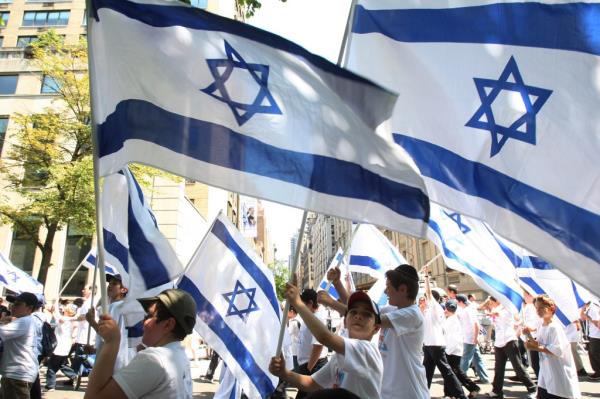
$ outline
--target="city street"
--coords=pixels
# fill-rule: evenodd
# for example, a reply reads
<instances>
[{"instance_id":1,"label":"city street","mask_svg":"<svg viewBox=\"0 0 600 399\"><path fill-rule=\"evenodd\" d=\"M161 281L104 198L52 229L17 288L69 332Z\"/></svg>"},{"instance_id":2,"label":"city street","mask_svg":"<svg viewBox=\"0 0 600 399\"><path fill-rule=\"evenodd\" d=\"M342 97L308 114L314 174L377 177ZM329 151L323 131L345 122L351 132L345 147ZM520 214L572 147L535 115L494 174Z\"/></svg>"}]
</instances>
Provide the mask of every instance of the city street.
<instances>
[{"instance_id":1,"label":"city street","mask_svg":"<svg viewBox=\"0 0 600 399\"><path fill-rule=\"evenodd\" d=\"M208 383L200 382L199 376L204 373L208 366L208 360L201 360L197 364L192 366L192 373L194 380L194 398L203 399L211 399L218 386L218 382ZM56 391L45 394L44 399L60 399L83 398L85 385L82 385L82 390L77 392L72 391L72 389L63 390L63 388L58 386L63 379L59 373L59 381ZM592 382L584 378L581 382L582 398L600 398L600 381ZM526 397L526 389L520 384L506 380L504 392L507 399ZM434 378L431 392L433 398L443 398L443 382L438 372ZM493 355L488 354L484 356L489 375L493 378ZM485 397L485 393L489 392L492 389L490 384L481 385L482 391L478 397ZM514 375L508 362L506 376L510 376ZM586 357L584 360L588 371L592 370ZM292 392L290 392L290 398L294 397ZM218 369L216 375L220 374ZM469 375L472 377L472 370Z\"/></svg>"}]
</instances>

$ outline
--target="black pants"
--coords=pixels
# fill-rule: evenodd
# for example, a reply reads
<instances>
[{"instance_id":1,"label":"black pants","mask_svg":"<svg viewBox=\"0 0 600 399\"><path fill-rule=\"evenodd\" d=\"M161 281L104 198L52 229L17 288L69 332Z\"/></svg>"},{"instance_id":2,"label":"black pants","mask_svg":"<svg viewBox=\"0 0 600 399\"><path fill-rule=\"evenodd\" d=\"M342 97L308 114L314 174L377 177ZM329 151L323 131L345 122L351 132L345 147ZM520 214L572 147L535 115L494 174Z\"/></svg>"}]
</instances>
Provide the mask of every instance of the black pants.
<instances>
[{"instance_id":1,"label":"black pants","mask_svg":"<svg viewBox=\"0 0 600 399\"><path fill-rule=\"evenodd\" d=\"M537 351L529 351L529 355L531 367L532 367L537 378L538 376L539 378L539 352Z\"/></svg>"},{"instance_id":2,"label":"black pants","mask_svg":"<svg viewBox=\"0 0 600 399\"><path fill-rule=\"evenodd\" d=\"M212 354L211 358L207 371L205 375L205 378L209 380L213 380L214 374L216 370L220 359L216 351L213 351Z\"/></svg>"},{"instance_id":3,"label":"black pants","mask_svg":"<svg viewBox=\"0 0 600 399\"><path fill-rule=\"evenodd\" d=\"M327 362L327 358L322 358L317 361L317 362L311 371L308 370L308 363L304 363L298 366L298 373L304 375L311 375L315 373L324 366ZM297 394L296 399L300 399L304 398L309 395L308 394L307 392L301 391L299 390Z\"/></svg>"},{"instance_id":4,"label":"black pants","mask_svg":"<svg viewBox=\"0 0 600 399\"><path fill-rule=\"evenodd\" d=\"M424 357L423 364L425 368L428 386L430 388L434 372L436 367L439 369L444 381L444 395L462 399L466 399L460 382L452 370L446 357L444 346L424 346Z\"/></svg>"},{"instance_id":5,"label":"black pants","mask_svg":"<svg viewBox=\"0 0 600 399\"><path fill-rule=\"evenodd\" d=\"M462 370L460 366L461 356L453 355L447 355L447 359L450 366L452 370L462 385L470 392L480 391L478 385L473 382Z\"/></svg>"},{"instance_id":6,"label":"black pants","mask_svg":"<svg viewBox=\"0 0 600 399\"><path fill-rule=\"evenodd\" d=\"M503 395L503 387L505 374L505 370L507 359L511 362L513 368L518 378L525 386L529 392L535 392L536 387L521 363L520 354L517 345L517 340L509 341L503 348L495 347L494 351L495 359L495 373L492 386L493 386L493 392L501 396Z\"/></svg>"},{"instance_id":7,"label":"black pants","mask_svg":"<svg viewBox=\"0 0 600 399\"><path fill-rule=\"evenodd\" d=\"M522 363L525 369L527 369L530 365L530 363L527 350L525 347L525 345L524 341L519 338L518 339L518 347L521 359L521 363Z\"/></svg>"},{"instance_id":8,"label":"black pants","mask_svg":"<svg viewBox=\"0 0 600 399\"><path fill-rule=\"evenodd\" d=\"M589 343L588 352L591 366L595 375L600 375L600 339L591 337L589 337Z\"/></svg>"},{"instance_id":9,"label":"black pants","mask_svg":"<svg viewBox=\"0 0 600 399\"><path fill-rule=\"evenodd\" d=\"M538 392L537 397L539 399L565 399L567 398L560 397L549 393L543 388L538 388Z\"/></svg>"}]
</instances>

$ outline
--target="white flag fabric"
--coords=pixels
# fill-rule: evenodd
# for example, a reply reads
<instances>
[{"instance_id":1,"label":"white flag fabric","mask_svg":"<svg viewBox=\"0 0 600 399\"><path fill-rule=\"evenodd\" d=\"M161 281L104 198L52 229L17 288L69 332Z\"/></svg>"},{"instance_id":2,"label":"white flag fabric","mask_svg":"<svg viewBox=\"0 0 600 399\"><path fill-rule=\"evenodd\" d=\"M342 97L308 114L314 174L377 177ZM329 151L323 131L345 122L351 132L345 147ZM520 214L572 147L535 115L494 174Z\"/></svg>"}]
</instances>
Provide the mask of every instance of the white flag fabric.
<instances>
[{"instance_id":1,"label":"white flag fabric","mask_svg":"<svg viewBox=\"0 0 600 399\"><path fill-rule=\"evenodd\" d=\"M346 261L344 261L344 254L342 248L338 248L338 250L331 261L329 266L318 287L318 290L326 290L328 285L329 285L328 293L335 299L339 299L339 295L333 284L330 285L327 279L327 271L336 267L339 265L341 273L341 279L348 293L354 292L355 288L353 278L350 270Z\"/></svg>"},{"instance_id":2,"label":"white flag fabric","mask_svg":"<svg viewBox=\"0 0 600 399\"><path fill-rule=\"evenodd\" d=\"M499 246L494 236L483 222L460 214L437 205L432 204L428 236L436 245L442 254L445 263L448 267L468 275L482 288L497 299L515 315L519 312L523 304L522 290L518 283L515 268Z\"/></svg>"},{"instance_id":3,"label":"white flag fabric","mask_svg":"<svg viewBox=\"0 0 600 399\"><path fill-rule=\"evenodd\" d=\"M151 0L92 0L96 17L90 20L90 49L94 55L89 77L93 83L101 175L113 174L129 162L141 162L217 187L326 214L373 223L420 236L425 234L429 203L423 182L406 154L384 130L396 100L396 95L303 49L296 44L268 32L173 1Z\"/></svg>"},{"instance_id":4,"label":"white flag fabric","mask_svg":"<svg viewBox=\"0 0 600 399\"><path fill-rule=\"evenodd\" d=\"M279 333L281 312L275 291L273 274L262 262L243 236L224 215L220 213L189 263L188 268L177 287L190 293L197 303L197 319L195 329L210 347L214 349L225 362L245 393L249 398L264 398L274 390L277 384L277 378L269 373L268 366L271 358L275 352Z\"/></svg>"},{"instance_id":5,"label":"white flag fabric","mask_svg":"<svg viewBox=\"0 0 600 399\"><path fill-rule=\"evenodd\" d=\"M377 227L370 225L361 225L356 228L349 252L349 268L351 272L364 273L376 278L382 278L387 270L393 269L400 265L407 263L406 259L400 254L398 250Z\"/></svg>"},{"instance_id":6,"label":"white flag fabric","mask_svg":"<svg viewBox=\"0 0 600 399\"><path fill-rule=\"evenodd\" d=\"M240 386L237 382L234 376L225 363L223 362L220 376L219 381L219 386L212 399L237 399L241 398L242 391Z\"/></svg>"},{"instance_id":7,"label":"white flag fabric","mask_svg":"<svg viewBox=\"0 0 600 399\"><path fill-rule=\"evenodd\" d=\"M580 318L580 308L586 303L595 298L589 291L573 281L560 271L540 258L532 255L525 250L495 235L497 243L514 267L520 283L532 296L546 294L555 301L556 305L555 317L566 326Z\"/></svg>"},{"instance_id":8,"label":"white flag fabric","mask_svg":"<svg viewBox=\"0 0 600 399\"><path fill-rule=\"evenodd\" d=\"M96 267L97 257L96 259L97 253L94 247L84 258L81 263L81 265L89 269L93 269ZM106 274L111 275L119 274L115 268L109 264L105 263L105 270Z\"/></svg>"},{"instance_id":9,"label":"white flag fabric","mask_svg":"<svg viewBox=\"0 0 600 399\"><path fill-rule=\"evenodd\" d=\"M596 1L577 2L557 1L493 2L485 0L426 0L403 2L387 0L358 0L348 54L348 68L400 93L391 124L396 142L410 154L425 179L429 198L439 204L485 221L499 234L537 254L592 291L600 292L600 159L600 125L596 117L600 108L600 87L596 79L600 53L600 4Z\"/></svg>"},{"instance_id":10,"label":"white flag fabric","mask_svg":"<svg viewBox=\"0 0 600 399\"><path fill-rule=\"evenodd\" d=\"M4 286L8 289L17 293L28 292L38 294L43 294L44 286L30 275L14 265L10 262L11 261L0 252L0 286Z\"/></svg>"},{"instance_id":11,"label":"white flag fabric","mask_svg":"<svg viewBox=\"0 0 600 399\"><path fill-rule=\"evenodd\" d=\"M102 203L103 231L106 262L116 267L122 277L122 281L129 290L128 299L138 298L145 294L148 290L168 284L183 274L183 267L179 261L174 250L159 229L154 216L139 185L129 170L125 168L121 172L106 177L101 195Z\"/></svg>"}]
</instances>

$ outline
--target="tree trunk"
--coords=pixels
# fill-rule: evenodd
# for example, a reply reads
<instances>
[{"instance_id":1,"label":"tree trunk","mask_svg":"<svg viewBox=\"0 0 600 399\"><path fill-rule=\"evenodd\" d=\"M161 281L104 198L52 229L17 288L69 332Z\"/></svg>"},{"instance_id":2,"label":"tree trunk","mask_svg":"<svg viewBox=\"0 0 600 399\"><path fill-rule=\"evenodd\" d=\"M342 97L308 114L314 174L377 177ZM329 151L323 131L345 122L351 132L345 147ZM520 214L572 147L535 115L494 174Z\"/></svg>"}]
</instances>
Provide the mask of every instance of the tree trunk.
<instances>
[{"instance_id":1,"label":"tree trunk","mask_svg":"<svg viewBox=\"0 0 600 399\"><path fill-rule=\"evenodd\" d=\"M43 284L47 283L46 282L48 270L50 266L53 252L53 244L56 233L58 230L58 223L53 223L47 226L47 232L46 237L43 244L42 255L42 259L38 275L38 281Z\"/></svg>"}]
</instances>

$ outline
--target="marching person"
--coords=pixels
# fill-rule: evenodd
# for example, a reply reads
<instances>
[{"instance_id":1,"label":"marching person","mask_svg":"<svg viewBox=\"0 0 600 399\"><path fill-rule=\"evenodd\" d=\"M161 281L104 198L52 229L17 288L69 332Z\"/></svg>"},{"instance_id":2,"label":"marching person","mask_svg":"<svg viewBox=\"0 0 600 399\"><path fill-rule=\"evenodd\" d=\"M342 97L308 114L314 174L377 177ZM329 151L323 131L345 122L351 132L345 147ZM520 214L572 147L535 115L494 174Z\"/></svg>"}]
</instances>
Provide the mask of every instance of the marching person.
<instances>
[{"instance_id":1,"label":"marching person","mask_svg":"<svg viewBox=\"0 0 600 399\"><path fill-rule=\"evenodd\" d=\"M480 327L476 309L472 307L467 297L463 294L459 294L456 299L458 307L457 316L461 323L463 343L463 351L460 368L466 374L473 361L475 369L481 383L489 383L489 378L478 347L478 339Z\"/></svg>"},{"instance_id":2,"label":"marching person","mask_svg":"<svg viewBox=\"0 0 600 399\"><path fill-rule=\"evenodd\" d=\"M567 337L562 326L553 320L556 309L555 302L545 294L535 297L535 305L538 315L543 321L537 332L537 339L529 339L526 344L528 349L539 353L540 368L538 382L538 399L575 398L581 397L577 372Z\"/></svg>"},{"instance_id":3,"label":"marching person","mask_svg":"<svg viewBox=\"0 0 600 399\"><path fill-rule=\"evenodd\" d=\"M98 326L98 332L105 342L97 356L95 365L90 376L85 398L123 399L128 398L165 398L192 399L192 384L189 360L182 345L183 339L192 332L196 319L196 303L189 293L178 289L167 289L155 297L138 299L147 313L143 327L144 331L142 341L147 348L139 352L128 365L115 372L114 369L120 346L120 340L127 337L120 337L120 329L116 322L108 315L101 316Z\"/></svg>"},{"instance_id":4,"label":"marching person","mask_svg":"<svg viewBox=\"0 0 600 399\"><path fill-rule=\"evenodd\" d=\"M589 338L589 344L588 353L590 362L593 372L589 377L592 380L600 380L600 305L594 301L593 301L581 308L581 320L588 321L589 329L588 340Z\"/></svg>"},{"instance_id":5,"label":"marching person","mask_svg":"<svg viewBox=\"0 0 600 399\"><path fill-rule=\"evenodd\" d=\"M29 399L31 387L38 376L39 369L36 333L36 327L31 315L38 304L38 299L34 293L23 292L17 296L7 296L7 301L11 303L11 316L6 316L0 320L0 338L4 346L3 352L0 362L0 373L2 377L0 381L2 398Z\"/></svg>"},{"instance_id":6,"label":"marching person","mask_svg":"<svg viewBox=\"0 0 600 399\"><path fill-rule=\"evenodd\" d=\"M325 324L315 316L313 310L308 307L298 294L298 290L294 285L287 283L286 298L302 318L306 326L316 338L320 342L335 352L330 361L318 371L310 376L302 375L286 369L283 357L273 357L269 369L271 373L305 392L310 392L325 388L344 388L364 399L379 399L381 395L381 387L383 368L381 356L375 344L371 342L373 336L380 330L380 316L378 307L365 292L359 291L353 293L348 300L348 309L345 319L345 325L348 331L348 337L343 337L330 332Z\"/></svg>"},{"instance_id":7,"label":"marching person","mask_svg":"<svg viewBox=\"0 0 600 399\"><path fill-rule=\"evenodd\" d=\"M66 361L72 345L72 341L73 325L76 320L77 307L73 303L63 307L63 314L60 314L60 310L56 307L52 307L53 316L56 322L55 333L57 341L57 345L49 359L47 366L45 390L48 392L54 391L56 386L56 373Z\"/></svg>"}]
</instances>

